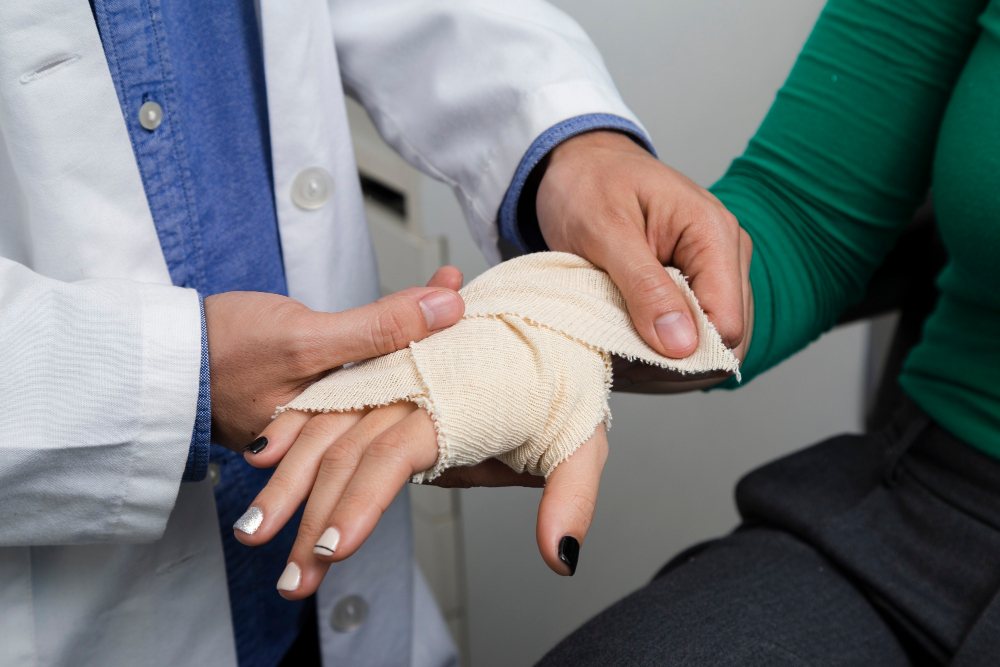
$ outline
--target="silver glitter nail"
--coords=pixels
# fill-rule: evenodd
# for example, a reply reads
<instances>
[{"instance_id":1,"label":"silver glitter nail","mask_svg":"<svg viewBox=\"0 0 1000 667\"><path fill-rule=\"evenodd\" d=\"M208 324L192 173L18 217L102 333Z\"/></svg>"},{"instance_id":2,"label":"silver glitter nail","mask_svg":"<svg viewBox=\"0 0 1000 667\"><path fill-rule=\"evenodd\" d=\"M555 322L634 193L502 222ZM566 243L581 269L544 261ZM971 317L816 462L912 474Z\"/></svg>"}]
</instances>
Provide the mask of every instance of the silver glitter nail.
<instances>
[{"instance_id":1,"label":"silver glitter nail","mask_svg":"<svg viewBox=\"0 0 1000 667\"><path fill-rule=\"evenodd\" d=\"M233 526L234 530L239 530L249 535L253 535L260 526L263 520L263 512L258 506L251 506L240 518Z\"/></svg>"}]
</instances>

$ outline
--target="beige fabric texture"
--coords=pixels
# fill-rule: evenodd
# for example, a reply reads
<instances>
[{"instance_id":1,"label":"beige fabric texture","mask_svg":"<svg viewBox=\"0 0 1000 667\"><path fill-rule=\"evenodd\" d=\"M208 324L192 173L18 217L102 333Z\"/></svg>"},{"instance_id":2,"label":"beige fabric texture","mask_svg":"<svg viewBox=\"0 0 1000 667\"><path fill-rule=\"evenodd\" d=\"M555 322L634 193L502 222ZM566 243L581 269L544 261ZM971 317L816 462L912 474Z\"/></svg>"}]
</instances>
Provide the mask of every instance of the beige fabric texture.
<instances>
[{"instance_id":1,"label":"beige fabric texture","mask_svg":"<svg viewBox=\"0 0 1000 667\"><path fill-rule=\"evenodd\" d=\"M289 404L278 409L320 412L344 411L381 406L400 401L412 401L431 415L438 433L439 458L430 470L414 475L413 482L431 481L447 468L473 465L494 457L517 471L547 476L576 450L602 422L610 426L609 396L612 380L611 355L666 368L685 376L723 371L739 375L739 363L706 317L682 274L673 267L666 268L694 313L699 334L699 347L690 357L676 360L660 355L643 341L630 320L622 295L607 274L576 255L550 252L527 255L501 264L481 275L460 292L466 304L465 316L458 323L400 351L341 369L309 387Z\"/></svg>"}]
</instances>

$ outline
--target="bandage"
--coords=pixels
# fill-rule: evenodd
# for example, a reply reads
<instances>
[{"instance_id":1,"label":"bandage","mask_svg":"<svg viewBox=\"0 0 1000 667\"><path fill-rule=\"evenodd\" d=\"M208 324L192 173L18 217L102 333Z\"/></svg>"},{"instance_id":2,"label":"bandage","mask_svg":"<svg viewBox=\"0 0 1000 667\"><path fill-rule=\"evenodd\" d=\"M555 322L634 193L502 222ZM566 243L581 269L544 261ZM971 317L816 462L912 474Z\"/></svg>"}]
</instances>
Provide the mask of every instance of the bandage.
<instances>
[{"instance_id":1,"label":"bandage","mask_svg":"<svg viewBox=\"0 0 1000 667\"><path fill-rule=\"evenodd\" d=\"M488 271L460 291L467 308L460 322L400 351L337 370L305 390L289 404L278 409L321 412L359 410L408 400L429 412L437 432L439 453L435 466L414 476L413 482L431 481L447 468L473 465L494 457L517 471L546 476L588 439L601 422L609 428L611 417L608 401L612 382L612 356L636 360L684 375L739 374L739 363L703 312L686 280L676 268L665 269L683 294L695 320L699 336L698 349L687 358L673 359L660 355L643 341L628 315L624 298L606 273L573 254L547 252L528 255L501 264Z\"/></svg>"}]
</instances>

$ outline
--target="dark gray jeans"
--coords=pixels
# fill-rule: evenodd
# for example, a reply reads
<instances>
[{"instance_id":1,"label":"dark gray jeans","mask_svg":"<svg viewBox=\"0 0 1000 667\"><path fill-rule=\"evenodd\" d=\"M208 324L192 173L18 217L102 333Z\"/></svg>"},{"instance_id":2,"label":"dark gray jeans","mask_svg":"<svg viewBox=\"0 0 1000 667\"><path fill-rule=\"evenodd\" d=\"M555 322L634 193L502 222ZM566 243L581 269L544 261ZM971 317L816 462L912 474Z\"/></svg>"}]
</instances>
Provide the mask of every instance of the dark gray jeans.
<instances>
[{"instance_id":1,"label":"dark gray jeans","mask_svg":"<svg viewBox=\"0 0 1000 667\"><path fill-rule=\"evenodd\" d=\"M599 614L553 649L539 664L606 667L618 665L891 667L1000 665L1000 463L958 441L930 421L919 409L908 403L887 430L873 435L836 437L762 467L741 480L735 493L743 524L729 536L693 547L670 561L651 583Z\"/></svg>"}]
</instances>

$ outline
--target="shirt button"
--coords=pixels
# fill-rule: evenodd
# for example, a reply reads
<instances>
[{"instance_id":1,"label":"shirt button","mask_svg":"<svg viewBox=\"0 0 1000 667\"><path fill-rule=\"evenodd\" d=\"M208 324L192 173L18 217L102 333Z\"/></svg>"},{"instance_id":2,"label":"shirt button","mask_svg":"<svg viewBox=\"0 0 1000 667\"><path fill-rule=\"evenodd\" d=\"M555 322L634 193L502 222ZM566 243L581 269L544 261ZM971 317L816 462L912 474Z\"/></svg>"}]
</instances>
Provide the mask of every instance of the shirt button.
<instances>
[{"instance_id":1,"label":"shirt button","mask_svg":"<svg viewBox=\"0 0 1000 667\"><path fill-rule=\"evenodd\" d=\"M147 130L152 131L157 129L160 125L164 114L162 108L157 102L147 101L140 107L139 114L139 121L141 126Z\"/></svg>"},{"instance_id":2,"label":"shirt button","mask_svg":"<svg viewBox=\"0 0 1000 667\"><path fill-rule=\"evenodd\" d=\"M207 471L207 476L210 481L212 486L215 487L219 483L221 476L220 466L216 463L212 462L213 463L209 463Z\"/></svg>"},{"instance_id":3,"label":"shirt button","mask_svg":"<svg viewBox=\"0 0 1000 667\"><path fill-rule=\"evenodd\" d=\"M291 194L294 204L298 207L305 210L316 210L322 208L332 198L334 186L333 178L328 171L319 167L310 167L300 172L293 181Z\"/></svg>"},{"instance_id":4,"label":"shirt button","mask_svg":"<svg viewBox=\"0 0 1000 667\"><path fill-rule=\"evenodd\" d=\"M335 606L332 613L330 623L334 631L341 633L348 633L353 631L363 624L369 615L369 608L364 598L358 595L351 595L341 599Z\"/></svg>"}]
</instances>

